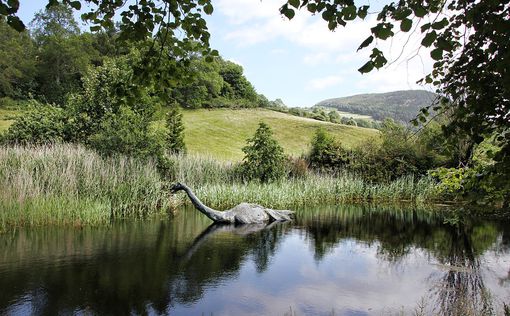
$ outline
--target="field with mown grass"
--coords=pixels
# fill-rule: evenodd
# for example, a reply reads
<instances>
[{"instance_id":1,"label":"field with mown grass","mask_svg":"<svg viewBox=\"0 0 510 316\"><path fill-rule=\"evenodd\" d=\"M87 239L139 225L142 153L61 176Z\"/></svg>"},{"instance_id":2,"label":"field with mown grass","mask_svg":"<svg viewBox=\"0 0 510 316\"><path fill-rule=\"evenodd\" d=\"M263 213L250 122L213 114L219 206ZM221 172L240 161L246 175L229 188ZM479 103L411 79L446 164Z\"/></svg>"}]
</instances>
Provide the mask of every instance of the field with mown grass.
<instances>
[{"instance_id":1,"label":"field with mown grass","mask_svg":"<svg viewBox=\"0 0 510 316\"><path fill-rule=\"evenodd\" d=\"M298 156L308 151L310 142L316 130L321 127L333 135L347 147L352 147L368 139L376 137L380 134L377 130L319 121L295 116L265 109L199 109L197 110L183 110L183 117L185 128L185 142L190 153L210 156L217 159L239 161L245 156L242 150L248 138L252 137L260 122L264 122L270 126L274 133L274 137L282 146L287 155Z\"/></svg>"}]
</instances>

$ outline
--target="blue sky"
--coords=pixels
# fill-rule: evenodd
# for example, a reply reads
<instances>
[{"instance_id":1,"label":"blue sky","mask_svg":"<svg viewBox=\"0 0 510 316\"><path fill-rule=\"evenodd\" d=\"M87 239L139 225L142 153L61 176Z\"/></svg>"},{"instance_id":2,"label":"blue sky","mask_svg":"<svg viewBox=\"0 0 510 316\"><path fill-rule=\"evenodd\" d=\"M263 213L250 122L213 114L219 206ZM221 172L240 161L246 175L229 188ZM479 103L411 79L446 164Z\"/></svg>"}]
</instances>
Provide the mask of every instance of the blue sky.
<instances>
[{"instance_id":1,"label":"blue sky","mask_svg":"<svg viewBox=\"0 0 510 316\"><path fill-rule=\"evenodd\" d=\"M426 86L418 86L415 82L429 72L432 64L428 51L419 48L419 38L405 34L397 34L393 40L379 42L378 47L382 48L391 64L384 68L362 76L356 70L368 60L369 50L356 52L357 47L370 33L370 26L374 25L375 15L369 15L365 21L357 21L334 32L329 31L325 22L305 11L299 12L291 22L280 15L278 9L285 0L213 0L214 12L207 19L211 35L211 46L219 51L224 58L242 65L248 79L252 82L259 93L264 93L271 101L279 97L289 106L311 106L324 99L363 93L385 92L397 90L416 89L432 90ZM35 12L42 9L47 1L33 0L21 1L19 15L27 25ZM371 1L372 5L381 6L381 1Z\"/></svg>"}]
</instances>

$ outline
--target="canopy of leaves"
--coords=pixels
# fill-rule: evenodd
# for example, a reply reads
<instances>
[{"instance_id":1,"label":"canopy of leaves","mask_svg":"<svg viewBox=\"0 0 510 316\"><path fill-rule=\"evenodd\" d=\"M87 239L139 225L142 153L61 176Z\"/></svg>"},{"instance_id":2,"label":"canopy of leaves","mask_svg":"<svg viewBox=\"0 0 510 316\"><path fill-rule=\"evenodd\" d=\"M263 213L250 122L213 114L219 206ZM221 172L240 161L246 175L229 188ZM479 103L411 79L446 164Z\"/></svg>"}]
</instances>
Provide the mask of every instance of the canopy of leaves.
<instances>
[{"instance_id":1,"label":"canopy of leaves","mask_svg":"<svg viewBox=\"0 0 510 316\"><path fill-rule=\"evenodd\" d=\"M91 24L90 30L94 32L103 29L107 30L114 27L114 17L120 16L120 37L127 41L144 42L150 38L155 38L164 43L171 42L172 54L176 56L184 56L198 43L205 55L218 53L209 49L209 41L210 35L202 14L210 14L214 11L210 0L169 0L149 1L145 0L133 2L128 4L124 1L96 0L47 0L47 9L62 4L77 10L81 10L84 4L88 5L88 11L82 15L82 19ZM19 0L0 1L0 16L5 16L9 25L20 32L26 27L17 15L20 4Z\"/></svg>"}]
</instances>

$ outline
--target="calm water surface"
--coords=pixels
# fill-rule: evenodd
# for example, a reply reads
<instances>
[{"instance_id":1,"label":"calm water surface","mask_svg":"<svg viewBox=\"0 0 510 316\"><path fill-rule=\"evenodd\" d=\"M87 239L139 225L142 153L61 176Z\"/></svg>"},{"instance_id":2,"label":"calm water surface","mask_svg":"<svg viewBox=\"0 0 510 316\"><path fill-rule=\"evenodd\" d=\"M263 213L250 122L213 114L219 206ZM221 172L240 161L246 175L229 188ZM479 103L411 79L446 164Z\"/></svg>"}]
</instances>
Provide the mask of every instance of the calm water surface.
<instances>
[{"instance_id":1,"label":"calm water surface","mask_svg":"<svg viewBox=\"0 0 510 316\"><path fill-rule=\"evenodd\" d=\"M503 314L503 303L510 304L510 221L502 219L484 219L406 209L368 207L336 206L299 210L295 222L262 226L210 226L210 221L193 209L185 210L173 219L161 221L116 223L108 227L94 228L53 228L21 229L0 235L0 314L13 315L40 314L46 315L75 314L125 315L131 314L210 315L383 315L416 313L450 315L482 315Z\"/></svg>"}]
</instances>

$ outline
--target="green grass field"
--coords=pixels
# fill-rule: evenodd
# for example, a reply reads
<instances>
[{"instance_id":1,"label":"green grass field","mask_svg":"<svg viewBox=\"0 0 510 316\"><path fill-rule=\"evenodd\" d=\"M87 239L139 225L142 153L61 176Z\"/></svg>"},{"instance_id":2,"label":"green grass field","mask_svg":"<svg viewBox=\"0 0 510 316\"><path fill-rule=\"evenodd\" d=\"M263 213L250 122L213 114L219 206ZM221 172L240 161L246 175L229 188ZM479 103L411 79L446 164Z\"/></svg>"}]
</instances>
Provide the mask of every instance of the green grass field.
<instances>
[{"instance_id":1,"label":"green grass field","mask_svg":"<svg viewBox=\"0 0 510 316\"><path fill-rule=\"evenodd\" d=\"M15 121L11 119L16 115L19 114L19 111L11 110L4 109L0 108L0 133L8 129L8 127Z\"/></svg>"},{"instance_id":2,"label":"green grass field","mask_svg":"<svg viewBox=\"0 0 510 316\"><path fill-rule=\"evenodd\" d=\"M189 153L203 155L222 160L240 161L244 155L242 149L246 144L246 140L254 135L259 122L265 122L271 127L277 140L281 144L288 155L298 156L308 151L311 139L318 128L322 127L332 134L347 147L352 147L367 139L378 136L377 130L324 122L264 109L200 109L196 110L184 110L183 115L185 127L185 140ZM13 122L12 117L18 115L20 111L0 109L0 132L5 131Z\"/></svg>"},{"instance_id":3,"label":"green grass field","mask_svg":"<svg viewBox=\"0 0 510 316\"><path fill-rule=\"evenodd\" d=\"M319 121L264 109L201 109L197 110L183 110L183 115L185 127L185 141L189 152L204 155L223 160L241 160L244 155L242 149L246 144L246 140L254 135L259 122L264 122L272 128L275 138L284 148L286 154L298 156L307 151L311 140L316 130L322 127L332 134L347 147L352 147L363 141L377 136L379 132L376 130Z\"/></svg>"}]
</instances>

